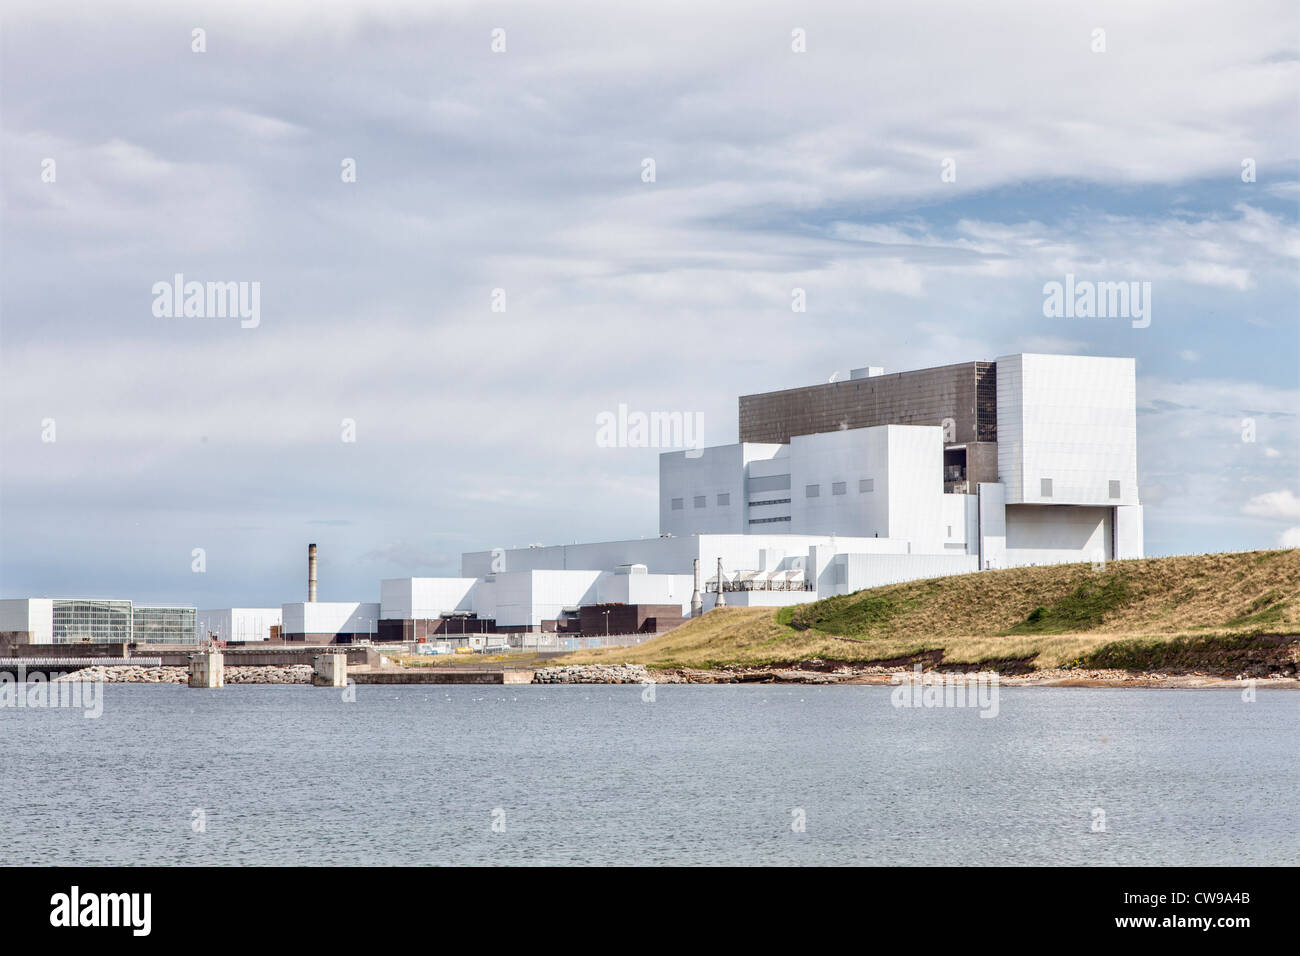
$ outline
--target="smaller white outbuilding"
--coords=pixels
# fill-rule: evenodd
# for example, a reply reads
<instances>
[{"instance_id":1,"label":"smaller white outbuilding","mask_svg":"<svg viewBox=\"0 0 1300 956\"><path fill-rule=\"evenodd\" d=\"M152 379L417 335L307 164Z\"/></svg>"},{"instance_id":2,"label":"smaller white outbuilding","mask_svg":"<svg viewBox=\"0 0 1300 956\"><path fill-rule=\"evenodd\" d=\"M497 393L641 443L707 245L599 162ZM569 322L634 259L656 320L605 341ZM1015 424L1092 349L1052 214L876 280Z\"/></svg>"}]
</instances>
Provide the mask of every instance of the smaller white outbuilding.
<instances>
[{"instance_id":1,"label":"smaller white outbuilding","mask_svg":"<svg viewBox=\"0 0 1300 956\"><path fill-rule=\"evenodd\" d=\"M271 640L272 628L279 628L282 623L282 609L278 608L231 608L199 610L197 621L198 636L200 641L215 640L230 642L257 642Z\"/></svg>"},{"instance_id":2,"label":"smaller white outbuilding","mask_svg":"<svg viewBox=\"0 0 1300 956\"><path fill-rule=\"evenodd\" d=\"M381 605L377 602L295 602L282 605L282 633L284 641L322 644L372 640L378 635Z\"/></svg>"}]
</instances>

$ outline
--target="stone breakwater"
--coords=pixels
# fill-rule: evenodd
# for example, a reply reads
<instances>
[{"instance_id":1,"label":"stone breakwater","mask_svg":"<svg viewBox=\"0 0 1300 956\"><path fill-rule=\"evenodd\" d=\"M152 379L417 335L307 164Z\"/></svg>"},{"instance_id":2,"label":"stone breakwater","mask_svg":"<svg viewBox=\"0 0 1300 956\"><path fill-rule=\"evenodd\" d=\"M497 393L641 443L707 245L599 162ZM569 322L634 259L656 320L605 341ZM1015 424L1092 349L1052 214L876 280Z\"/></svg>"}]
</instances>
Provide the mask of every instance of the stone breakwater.
<instances>
[{"instance_id":1,"label":"stone breakwater","mask_svg":"<svg viewBox=\"0 0 1300 956\"><path fill-rule=\"evenodd\" d=\"M170 667L112 666L95 665L58 677L56 681L165 684L187 684L189 671L183 667ZM282 666L228 666L224 668L224 679L226 684L310 684L312 672L311 665L286 665Z\"/></svg>"},{"instance_id":2,"label":"stone breakwater","mask_svg":"<svg viewBox=\"0 0 1300 956\"><path fill-rule=\"evenodd\" d=\"M131 665L119 666L109 666L95 665L59 676L55 680L59 682L151 683L159 684L174 683L186 683L188 678L187 669L183 667L148 667Z\"/></svg>"},{"instance_id":3,"label":"stone breakwater","mask_svg":"<svg viewBox=\"0 0 1300 956\"><path fill-rule=\"evenodd\" d=\"M225 668L225 683L230 684L246 684L250 683L267 684L310 684L313 672L312 665L301 665L267 666L238 666Z\"/></svg>"},{"instance_id":4,"label":"stone breakwater","mask_svg":"<svg viewBox=\"0 0 1300 956\"><path fill-rule=\"evenodd\" d=\"M631 665L615 664L611 665L572 665L543 668L536 671L533 677L533 684L636 684L659 683L683 683L684 679L675 673L650 672L645 665L635 664Z\"/></svg>"},{"instance_id":5,"label":"stone breakwater","mask_svg":"<svg viewBox=\"0 0 1300 956\"><path fill-rule=\"evenodd\" d=\"M909 668L875 665L852 665L812 660L788 666L655 669L638 664L598 664L557 666L539 669L532 675L533 684L726 684L749 683L819 684L894 684L915 679ZM1093 686L1207 688L1245 687L1247 674L1233 678L1210 674L1176 674L1081 669L1036 671L1030 674L1000 674L1000 683L1007 686ZM58 681L77 681L185 685L189 679L186 667L90 666L54 679ZM311 684L312 669L308 664L277 666L226 666L226 684ZM1275 675L1258 681L1259 687L1300 689L1300 679ZM927 670L926 676L960 676L941 670ZM358 683L387 683L365 680L358 668Z\"/></svg>"},{"instance_id":6,"label":"stone breakwater","mask_svg":"<svg viewBox=\"0 0 1300 956\"><path fill-rule=\"evenodd\" d=\"M762 683L829 685L875 684L891 686L912 681L916 676L911 668L881 665L849 665L810 659L786 666L736 666L705 669L682 668L649 670L643 665L570 665L545 668L537 671L533 679L534 684L617 684L640 683L673 684L727 684ZM1249 675L1242 674L1234 678L1205 673L1176 674L1114 670L1081 670L1045 670L1024 674L999 674L999 683L1008 686L1100 687L1105 686L1148 688L1243 688ZM1271 689L1300 689L1300 679L1274 675L1256 682L1259 686ZM928 668L924 679L970 680L967 672Z\"/></svg>"}]
</instances>

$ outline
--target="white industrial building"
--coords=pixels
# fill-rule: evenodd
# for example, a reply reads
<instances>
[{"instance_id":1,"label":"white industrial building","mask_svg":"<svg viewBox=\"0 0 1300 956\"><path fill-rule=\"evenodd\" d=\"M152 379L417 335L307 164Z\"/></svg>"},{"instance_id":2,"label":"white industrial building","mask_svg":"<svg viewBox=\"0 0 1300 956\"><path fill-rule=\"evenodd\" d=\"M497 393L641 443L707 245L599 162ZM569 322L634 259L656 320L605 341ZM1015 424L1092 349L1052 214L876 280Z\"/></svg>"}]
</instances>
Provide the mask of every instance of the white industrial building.
<instances>
[{"instance_id":1,"label":"white industrial building","mask_svg":"<svg viewBox=\"0 0 1300 956\"><path fill-rule=\"evenodd\" d=\"M786 605L890 583L1024 565L1136 558L1143 555L1142 514L1137 485L1135 362L1131 359L1019 354L995 360L889 375L874 366L839 382L741 398L741 432L778 438L660 455L660 538L466 553L457 579L403 578L383 582L381 616L386 621L475 620L508 630L554 627L583 606L615 604L676 605L689 615L697 561L703 577L701 600L705 611L717 602L719 560L724 598L731 605Z\"/></svg>"},{"instance_id":2,"label":"white industrial building","mask_svg":"<svg viewBox=\"0 0 1300 956\"><path fill-rule=\"evenodd\" d=\"M978 570L976 557L953 554L932 554L912 565L925 573L899 576L899 563L888 558L908 558L907 543L897 539L805 534L695 534L613 542L468 553L462 555L462 576L496 564L501 570L484 572L472 594L490 594L503 583L530 579L544 583L547 608L591 603L679 604L688 613L693 590L693 569L698 559L704 586L702 597L706 610L716 602L717 566L722 563L727 604L738 606L785 606L844 591L843 560L849 554L868 554L879 562L879 574L866 586ZM615 564L612 571L570 569L605 561ZM491 598L475 608L505 610L510 606ZM504 624L532 623L512 612ZM539 609L521 602L514 605L532 614Z\"/></svg>"},{"instance_id":3,"label":"white industrial building","mask_svg":"<svg viewBox=\"0 0 1300 956\"><path fill-rule=\"evenodd\" d=\"M380 604L376 602L325 602L309 601L283 604L281 608L282 622L282 639L287 642L301 642L311 644L374 640L378 633L380 617Z\"/></svg>"},{"instance_id":4,"label":"white industrial building","mask_svg":"<svg viewBox=\"0 0 1300 956\"><path fill-rule=\"evenodd\" d=\"M198 610L198 630L201 641L212 639L227 642L257 642L270 640L282 623L282 608L225 608Z\"/></svg>"},{"instance_id":5,"label":"white industrial building","mask_svg":"<svg viewBox=\"0 0 1300 956\"><path fill-rule=\"evenodd\" d=\"M960 552L910 554L903 539L803 534L695 534L609 542L475 552L462 555L462 572L459 578L402 578L383 581L382 622L444 622L435 628L416 628L413 637L474 633L476 622L492 622L493 630L544 631L587 605L675 606L683 617L690 615L696 561L702 572L701 602L705 611L717 602L717 566L721 559L725 602L732 606L786 606L856 589L925 577L936 577L978 571L978 557ZM411 601L412 592L426 595L418 604ZM865 566L854 558L870 556Z\"/></svg>"},{"instance_id":6,"label":"white industrial building","mask_svg":"<svg viewBox=\"0 0 1300 956\"><path fill-rule=\"evenodd\" d=\"M1143 544L1136 461L1136 403L1133 360L1051 355L1013 355L996 361L996 481L960 481L962 492L945 492L945 456L961 444L945 441L945 425L879 425L792 436L788 444L742 443L697 451L664 453L660 460L660 527L665 534L788 532L888 538L904 545L903 554L976 554L981 568L1142 557Z\"/></svg>"},{"instance_id":7,"label":"white industrial building","mask_svg":"<svg viewBox=\"0 0 1300 956\"><path fill-rule=\"evenodd\" d=\"M669 452L660 456L660 533L680 536L699 533L790 533L894 538L911 543L918 552L942 551L944 524L942 429L938 426L886 425L795 437L789 444L737 444L688 452ZM964 532L958 520L957 539L964 542Z\"/></svg>"},{"instance_id":8,"label":"white industrial building","mask_svg":"<svg viewBox=\"0 0 1300 956\"><path fill-rule=\"evenodd\" d=\"M894 374L868 366L839 381L740 397L738 443L660 454L659 538L464 553L458 577L385 579L377 602L316 602L316 546L309 545L308 600L275 608L202 611L197 631L231 640L265 640L277 624L285 641L314 643L547 630L585 633L590 626L661 630L723 598L730 605L784 606L891 583L1024 565L1136 558L1143 556L1143 525L1137 478L1135 361L1129 358L1020 354ZM98 602L95 606L33 600L0 603L0 630L59 638L93 629L101 641L132 631L130 602ZM177 612L154 609L152 628L163 629Z\"/></svg>"}]
</instances>

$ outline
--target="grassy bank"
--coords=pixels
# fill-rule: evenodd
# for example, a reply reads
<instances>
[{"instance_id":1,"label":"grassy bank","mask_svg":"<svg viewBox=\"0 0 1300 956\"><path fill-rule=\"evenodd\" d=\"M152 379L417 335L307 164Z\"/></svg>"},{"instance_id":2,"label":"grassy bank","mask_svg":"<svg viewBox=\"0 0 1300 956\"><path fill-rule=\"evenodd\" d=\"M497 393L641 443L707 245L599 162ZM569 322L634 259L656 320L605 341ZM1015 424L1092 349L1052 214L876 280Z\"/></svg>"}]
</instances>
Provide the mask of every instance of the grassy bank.
<instances>
[{"instance_id":1,"label":"grassy bank","mask_svg":"<svg viewBox=\"0 0 1300 956\"><path fill-rule=\"evenodd\" d=\"M1294 666L1300 642L1300 549L1115 561L1098 571L1086 564L1012 569L892 585L785 609L727 608L712 612L640 646L579 652L564 658L565 663L643 663L653 667L771 666L813 659L862 663L903 664L918 660L945 666L994 666L1007 671L1068 667L1229 671Z\"/></svg>"}]
</instances>

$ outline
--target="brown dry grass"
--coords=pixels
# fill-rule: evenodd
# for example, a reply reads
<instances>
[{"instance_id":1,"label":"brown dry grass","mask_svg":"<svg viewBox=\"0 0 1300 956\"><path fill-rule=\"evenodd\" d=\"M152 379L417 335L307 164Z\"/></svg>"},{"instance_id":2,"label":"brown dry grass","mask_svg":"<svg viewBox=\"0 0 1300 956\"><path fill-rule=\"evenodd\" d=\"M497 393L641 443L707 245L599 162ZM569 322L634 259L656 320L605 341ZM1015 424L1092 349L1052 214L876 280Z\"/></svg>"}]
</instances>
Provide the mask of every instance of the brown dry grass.
<instances>
[{"instance_id":1,"label":"brown dry grass","mask_svg":"<svg viewBox=\"0 0 1300 956\"><path fill-rule=\"evenodd\" d=\"M563 659L565 663L643 663L657 667L759 666L816 658L851 661L890 660L941 650L948 663L975 663L1030 658L1037 667L1054 667L1081 659L1116 640L1169 641L1181 636L1240 635L1263 633L1295 633L1300 624L1300 550L1291 550L1168 557L1109 563L1102 572L1085 565L1020 568L886 586L806 606L796 612L796 620L815 621L820 616L842 625L835 634L819 628L797 630L781 623L771 608L729 608L713 612L640 646L578 652ZM1122 593L1076 631L1058 623L1053 633L1006 633L1021 626L1036 608L1069 608L1078 596L1109 585L1111 594Z\"/></svg>"},{"instance_id":2,"label":"brown dry grass","mask_svg":"<svg viewBox=\"0 0 1300 956\"><path fill-rule=\"evenodd\" d=\"M1051 607L1081 589L1120 579L1126 592L1124 601L1087 629L1100 634L1170 633L1208 629L1248 629L1254 624L1294 627L1300 620L1300 549L1170 557L1109 563L1101 572L1087 564L1019 568L894 585L857 593L889 600L896 610L884 629L890 637L934 637L996 635L1022 624L1037 607ZM1273 620L1249 620L1262 612L1272 611Z\"/></svg>"}]
</instances>

